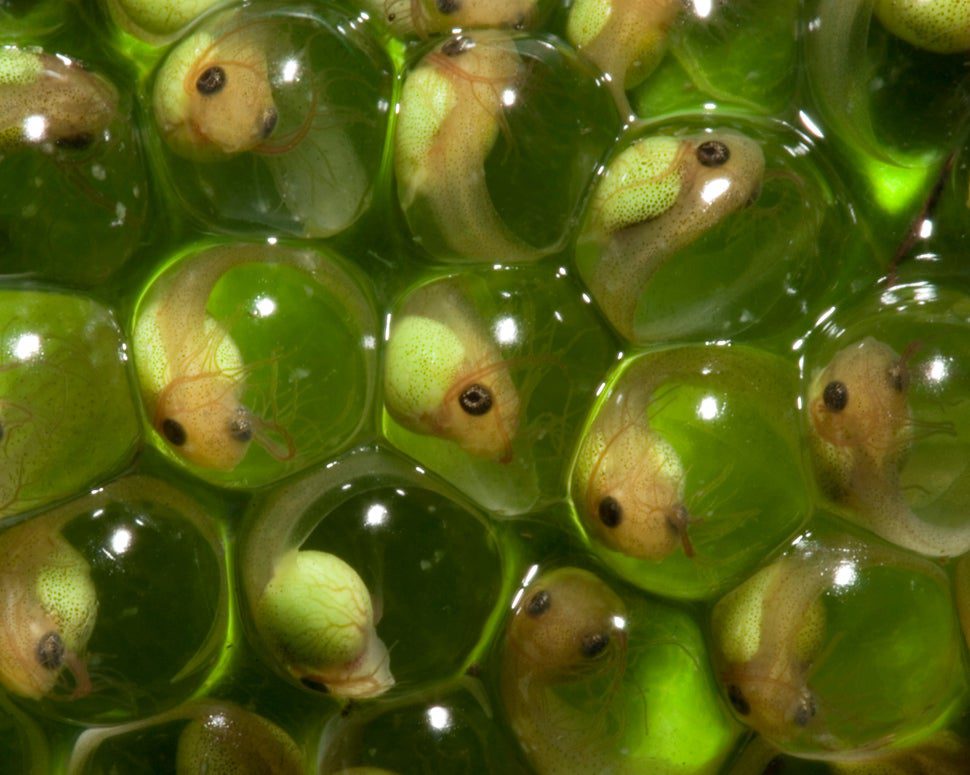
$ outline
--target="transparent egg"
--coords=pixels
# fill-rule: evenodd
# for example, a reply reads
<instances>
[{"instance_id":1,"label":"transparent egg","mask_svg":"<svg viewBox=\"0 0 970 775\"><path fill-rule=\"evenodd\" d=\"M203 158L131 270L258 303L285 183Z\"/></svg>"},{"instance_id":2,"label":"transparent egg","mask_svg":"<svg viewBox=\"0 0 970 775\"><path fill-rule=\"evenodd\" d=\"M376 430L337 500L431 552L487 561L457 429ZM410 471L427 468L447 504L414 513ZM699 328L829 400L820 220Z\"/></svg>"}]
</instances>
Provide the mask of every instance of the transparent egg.
<instances>
[{"instance_id":1,"label":"transparent egg","mask_svg":"<svg viewBox=\"0 0 970 775\"><path fill-rule=\"evenodd\" d=\"M616 135L619 124L609 96L590 67L554 38L532 38L493 32L456 33L415 60L404 75L394 145L398 198L415 240L436 259L452 262L516 263L532 261L563 248L571 230L578 204L592 175Z\"/></svg>"},{"instance_id":2,"label":"transparent egg","mask_svg":"<svg viewBox=\"0 0 970 775\"><path fill-rule=\"evenodd\" d=\"M0 249L3 253L2 274L16 274L85 286L99 285L113 275L138 247L146 217L148 189L138 138L131 121L132 101L109 77L62 53L9 45L0 47Z\"/></svg>"},{"instance_id":3,"label":"transparent egg","mask_svg":"<svg viewBox=\"0 0 970 775\"><path fill-rule=\"evenodd\" d=\"M347 229L370 207L382 156L390 102L391 66L385 53L338 7L319 2L312 10L279 8L263 2L209 16L173 47L154 74L152 104L155 125L163 141L167 181L196 218L222 231L270 230L301 237L326 237Z\"/></svg>"},{"instance_id":4,"label":"transparent egg","mask_svg":"<svg viewBox=\"0 0 970 775\"><path fill-rule=\"evenodd\" d=\"M631 96L636 114L644 118L683 112L711 111L763 115L787 115L797 85L798 47L793 32L798 23L802 3L798 0L772 0L769 13L763 0L731 0L725 1L694 0L678 4L680 11L665 37L666 53L646 80L635 88ZM665 5L652 1L635 3L628 0L622 3L611 2L609 8ZM738 46L738 40L758 40L758 46Z\"/></svg>"},{"instance_id":5,"label":"transparent egg","mask_svg":"<svg viewBox=\"0 0 970 775\"><path fill-rule=\"evenodd\" d=\"M966 364L970 355L970 298L961 292L927 282L915 282L868 294L832 314L811 334L804 361L803 412L820 492L830 509L890 541L915 552L936 557L955 557L970 551L970 518L966 507L970 481L970 392Z\"/></svg>"},{"instance_id":6,"label":"transparent egg","mask_svg":"<svg viewBox=\"0 0 970 775\"><path fill-rule=\"evenodd\" d=\"M479 515L465 507L421 469L378 449L360 449L255 501L242 542L241 563L249 622L268 664L311 691L324 691L339 698L368 699L401 687L398 694L463 671L472 661L484 628L495 611L503 589L503 564L492 530Z\"/></svg>"},{"instance_id":7,"label":"transparent egg","mask_svg":"<svg viewBox=\"0 0 970 775\"><path fill-rule=\"evenodd\" d=\"M579 527L593 551L615 572L640 587L663 595L684 598L705 598L728 588L789 539L804 523L810 512L809 488L797 436L796 373L786 362L757 350L741 347L692 346L657 351L624 361L610 378L588 421L573 464L571 495Z\"/></svg>"},{"instance_id":8,"label":"transparent egg","mask_svg":"<svg viewBox=\"0 0 970 775\"><path fill-rule=\"evenodd\" d=\"M835 0L815 0L808 4L805 65L811 91L818 109L815 121L826 136L832 136L852 158L879 204L889 206L903 199L899 186L941 158L943 147L956 136L968 113L963 93L967 83L964 51L970 47L970 12L961 0L934 0L920 3L909 0L877 0L873 2Z\"/></svg>"},{"instance_id":9,"label":"transparent egg","mask_svg":"<svg viewBox=\"0 0 970 775\"><path fill-rule=\"evenodd\" d=\"M0 518L29 510L71 495L122 466L130 457L139 438L138 423L125 365L126 355L119 329L108 309L82 296L40 291L3 289L0 293Z\"/></svg>"},{"instance_id":10,"label":"transparent egg","mask_svg":"<svg viewBox=\"0 0 970 775\"><path fill-rule=\"evenodd\" d=\"M117 771L118 762L123 762L127 773L171 772L180 775L234 775L238 773L266 775L297 775L304 772L302 751L286 731L268 719L229 702L214 700L191 701L172 710L140 721L114 726L89 728L80 735L72 751L68 767L70 772L80 775L106 775Z\"/></svg>"},{"instance_id":11,"label":"transparent egg","mask_svg":"<svg viewBox=\"0 0 970 775\"><path fill-rule=\"evenodd\" d=\"M891 548L841 535L818 521L812 531L800 536L785 554L724 597L713 609L711 623L715 668L724 690L738 717L783 751L818 759L844 760L873 754L931 731L958 710L967 685L963 667L963 649L946 575L936 565Z\"/></svg>"},{"instance_id":12,"label":"transparent egg","mask_svg":"<svg viewBox=\"0 0 970 775\"><path fill-rule=\"evenodd\" d=\"M58 508L19 523L0 534L7 560L0 576L4 606L0 682L9 693L39 703L37 710L55 718L90 722L139 717L180 702L199 687L219 656L228 616L228 589L222 560L223 548L204 504L156 479L131 475Z\"/></svg>"},{"instance_id":13,"label":"transparent egg","mask_svg":"<svg viewBox=\"0 0 970 775\"><path fill-rule=\"evenodd\" d=\"M414 773L418 775L484 771L526 775L509 744L497 733L491 709L479 686L470 679L466 686L455 687L450 691L427 693L419 699L402 700L374 708L356 709L345 717L336 717L328 725L320 742L320 771L342 775L393 775L397 773Z\"/></svg>"},{"instance_id":14,"label":"transparent egg","mask_svg":"<svg viewBox=\"0 0 970 775\"><path fill-rule=\"evenodd\" d=\"M839 275L877 271L864 238L850 227L855 219L840 196L839 183L807 137L777 122L731 120L713 126L708 118L686 117L637 128L609 161L591 197L576 248L576 266L601 310L620 334L634 343L781 336L831 292Z\"/></svg>"},{"instance_id":15,"label":"transparent egg","mask_svg":"<svg viewBox=\"0 0 970 775\"><path fill-rule=\"evenodd\" d=\"M320 461L344 447L363 425L374 388L376 364L376 315L367 285L357 270L331 251L287 247L273 243L193 246L175 257L145 287L135 312L132 337L135 366L152 441L168 456L208 480L235 487L252 487L271 482ZM308 337L307 330L322 334Z\"/></svg>"},{"instance_id":16,"label":"transparent egg","mask_svg":"<svg viewBox=\"0 0 970 775\"><path fill-rule=\"evenodd\" d=\"M519 268L503 271L470 272L429 280L409 290L394 308L384 355L384 431L391 442L495 514L518 514L557 498L566 477L565 462L582 421L583 401L592 395L614 357L615 346L598 324L594 313L582 303L564 270Z\"/></svg>"},{"instance_id":17,"label":"transparent egg","mask_svg":"<svg viewBox=\"0 0 970 775\"><path fill-rule=\"evenodd\" d=\"M513 612L507 625L501 659L501 694L506 716L523 750L537 772L667 772L716 773L735 743L738 730L719 699L699 627L687 614L666 605L633 598L623 599L596 575L576 567L563 567L531 576L515 598Z\"/></svg>"}]
</instances>

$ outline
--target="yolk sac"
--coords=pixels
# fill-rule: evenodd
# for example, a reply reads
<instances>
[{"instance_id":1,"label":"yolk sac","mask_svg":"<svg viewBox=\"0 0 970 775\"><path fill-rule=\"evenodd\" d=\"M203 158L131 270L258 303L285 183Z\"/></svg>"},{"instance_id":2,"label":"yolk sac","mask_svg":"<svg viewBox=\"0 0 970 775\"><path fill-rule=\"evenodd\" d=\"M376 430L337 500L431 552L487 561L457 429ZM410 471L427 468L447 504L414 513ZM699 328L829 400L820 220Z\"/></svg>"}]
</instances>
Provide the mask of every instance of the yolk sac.
<instances>
[{"instance_id":1,"label":"yolk sac","mask_svg":"<svg viewBox=\"0 0 970 775\"><path fill-rule=\"evenodd\" d=\"M378 636L370 593L354 569L333 555L321 552L293 550L276 561L273 573L256 606L256 624L269 649L293 676L309 687L344 698L365 698L379 696L394 685L387 648Z\"/></svg>"},{"instance_id":2,"label":"yolk sac","mask_svg":"<svg viewBox=\"0 0 970 775\"><path fill-rule=\"evenodd\" d=\"M274 775L298 775L304 771L301 753L294 741L284 730L260 716L231 705L219 705L209 709L186 725L179 738L176 762L177 775L193 775L199 773L226 773L256 771Z\"/></svg>"},{"instance_id":3,"label":"yolk sac","mask_svg":"<svg viewBox=\"0 0 970 775\"><path fill-rule=\"evenodd\" d=\"M143 40L153 44L162 44L173 38L209 9L218 4L221 0L140 0L103 0L116 23L127 32Z\"/></svg>"}]
</instances>

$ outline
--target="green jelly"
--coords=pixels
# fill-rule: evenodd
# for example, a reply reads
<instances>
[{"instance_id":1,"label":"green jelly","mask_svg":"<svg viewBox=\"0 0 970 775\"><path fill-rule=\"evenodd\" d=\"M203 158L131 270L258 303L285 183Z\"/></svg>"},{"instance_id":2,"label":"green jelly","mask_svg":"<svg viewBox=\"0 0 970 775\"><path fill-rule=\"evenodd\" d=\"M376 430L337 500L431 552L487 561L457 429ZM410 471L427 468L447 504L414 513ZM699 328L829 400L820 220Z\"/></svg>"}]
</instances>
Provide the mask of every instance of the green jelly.
<instances>
[{"instance_id":1,"label":"green jelly","mask_svg":"<svg viewBox=\"0 0 970 775\"><path fill-rule=\"evenodd\" d=\"M16 514L74 494L120 467L130 456L140 434L126 370L127 354L114 318L107 310L89 299L51 292L0 290L0 434L0 517Z\"/></svg>"}]
</instances>

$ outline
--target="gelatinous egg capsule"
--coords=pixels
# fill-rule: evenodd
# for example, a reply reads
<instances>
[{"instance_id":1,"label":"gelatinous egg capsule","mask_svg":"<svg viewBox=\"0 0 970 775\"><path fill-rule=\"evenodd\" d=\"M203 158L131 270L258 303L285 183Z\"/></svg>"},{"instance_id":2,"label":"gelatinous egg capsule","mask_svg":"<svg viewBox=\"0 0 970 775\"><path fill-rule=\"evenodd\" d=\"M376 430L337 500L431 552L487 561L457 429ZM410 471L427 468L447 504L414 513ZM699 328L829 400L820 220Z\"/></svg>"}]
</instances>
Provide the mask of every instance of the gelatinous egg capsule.
<instances>
[{"instance_id":1,"label":"gelatinous egg capsule","mask_svg":"<svg viewBox=\"0 0 970 775\"><path fill-rule=\"evenodd\" d=\"M622 115L629 116L632 112L625 92L637 86L649 76L665 53L668 33L679 14L683 4L680 0L578 0L570 7L566 29L566 38L609 77L609 84Z\"/></svg>"},{"instance_id":2,"label":"gelatinous egg capsule","mask_svg":"<svg viewBox=\"0 0 970 775\"><path fill-rule=\"evenodd\" d=\"M765 166L764 155L758 143L734 131L722 130L688 136L662 135L637 139L609 163L591 201L588 219L579 243L579 270L605 315L621 334L632 341L639 341L635 321L639 297L655 272L682 249L736 211L754 201L760 192Z\"/></svg>"},{"instance_id":3,"label":"gelatinous egg capsule","mask_svg":"<svg viewBox=\"0 0 970 775\"><path fill-rule=\"evenodd\" d=\"M941 54L950 54L970 50L970 6L963 0L875 0L871 11L890 32L917 47Z\"/></svg>"},{"instance_id":4,"label":"gelatinous egg capsule","mask_svg":"<svg viewBox=\"0 0 970 775\"><path fill-rule=\"evenodd\" d=\"M449 33L456 29L496 28L525 29L533 25L539 14L539 0L371 0L367 4L371 9L384 17L395 34L402 36L419 36L423 38L433 35Z\"/></svg>"},{"instance_id":5,"label":"gelatinous egg capsule","mask_svg":"<svg viewBox=\"0 0 970 775\"><path fill-rule=\"evenodd\" d=\"M104 0L112 17L119 26L129 33L148 42L160 44L170 39L209 9L224 0Z\"/></svg>"},{"instance_id":6,"label":"gelatinous egg capsule","mask_svg":"<svg viewBox=\"0 0 970 775\"><path fill-rule=\"evenodd\" d=\"M117 114L118 94L110 83L69 58L11 46L0 47L0 151L9 151L31 146L45 149L82 150L105 138L110 124Z\"/></svg>"},{"instance_id":7,"label":"gelatinous egg capsule","mask_svg":"<svg viewBox=\"0 0 970 775\"><path fill-rule=\"evenodd\" d=\"M39 516L11 528L0 535L0 554L4 558L0 578L0 683L11 693L31 699L39 699L52 693L61 681L65 670L71 673L73 680L73 695L79 697L90 691L90 682L84 659L84 653L95 625L98 609L98 598L86 560L62 537L60 521Z\"/></svg>"},{"instance_id":8,"label":"gelatinous egg capsule","mask_svg":"<svg viewBox=\"0 0 970 775\"><path fill-rule=\"evenodd\" d=\"M170 275L162 277L135 322L133 347L140 384L152 425L174 452L195 465L218 471L231 471L242 461L254 440L280 460L291 459L296 452L284 428L272 428L276 434L282 433L287 445L282 449L269 434L270 423L259 418L241 403L247 368L239 348L227 330L205 311L213 289L225 273L242 264L264 262L292 265L314 276L313 264L304 253L284 250L268 253L255 246L238 245L215 248L188 259Z\"/></svg>"},{"instance_id":9,"label":"gelatinous egg capsule","mask_svg":"<svg viewBox=\"0 0 970 775\"><path fill-rule=\"evenodd\" d=\"M627 645L626 608L621 599L601 580L588 571L575 568L562 568L540 575L524 591L507 627L502 658L501 691L506 711L521 746L539 771L606 771L607 763L615 763L615 752L610 756L603 748L611 743L607 734L600 740L602 718L596 712L606 709L625 670ZM589 715L557 695L557 690L590 682L589 697L595 707ZM568 762L570 769L556 769Z\"/></svg>"},{"instance_id":10,"label":"gelatinous egg capsule","mask_svg":"<svg viewBox=\"0 0 970 775\"><path fill-rule=\"evenodd\" d=\"M291 550L278 559L273 568L273 572L256 605L255 616L256 626L274 654L293 676L309 687L347 698L367 698L382 694L394 685L388 650L377 634L374 607L366 586L353 568L336 556L324 552Z\"/></svg>"},{"instance_id":11,"label":"gelatinous egg capsule","mask_svg":"<svg viewBox=\"0 0 970 775\"><path fill-rule=\"evenodd\" d=\"M598 415L582 442L574 471L574 482L576 502L585 526L607 546L630 556L650 560L660 560L682 547L688 558L694 554L687 530L691 519L685 504L684 480L685 471L677 451L658 433L650 429L647 417L647 402L631 399L613 403Z\"/></svg>"},{"instance_id":12,"label":"gelatinous egg capsule","mask_svg":"<svg viewBox=\"0 0 970 775\"><path fill-rule=\"evenodd\" d=\"M215 38L208 28L192 33L171 51L156 76L153 99L155 117L164 139L179 155L196 160L219 159L256 149L268 140L276 128L278 116L270 79L266 54L268 27L253 23L240 25Z\"/></svg>"},{"instance_id":13,"label":"gelatinous egg capsule","mask_svg":"<svg viewBox=\"0 0 970 775\"><path fill-rule=\"evenodd\" d=\"M507 462L512 457L512 442L519 426L520 400L507 364L483 323L460 292L445 284L434 284L419 291L411 298L404 313L394 321L387 346L385 366L385 402L389 413L406 427L419 433L436 435L454 442L472 455Z\"/></svg>"},{"instance_id":14,"label":"gelatinous egg capsule","mask_svg":"<svg viewBox=\"0 0 970 775\"><path fill-rule=\"evenodd\" d=\"M289 735L280 727L257 715L232 705L219 705L206 710L187 724L179 737L176 760L176 774L181 775L195 775L199 773L228 773L257 772L269 775L298 775L304 771L300 750Z\"/></svg>"},{"instance_id":15,"label":"gelatinous egg capsule","mask_svg":"<svg viewBox=\"0 0 970 775\"><path fill-rule=\"evenodd\" d=\"M451 37L426 55L406 77L401 96L395 143L395 167L400 201L405 210L424 207L451 253L464 260L521 261L537 259L544 252L513 235L495 208L487 184L484 166L500 132L508 132L505 112L514 101L527 68L511 37L492 33L462 34Z\"/></svg>"},{"instance_id":16,"label":"gelatinous egg capsule","mask_svg":"<svg viewBox=\"0 0 970 775\"><path fill-rule=\"evenodd\" d=\"M884 342L868 336L839 350L824 367L813 376L808 396L808 409L813 454L823 491L865 526L890 541L920 553L935 556L958 556L970 550L970 524L965 520L955 525L934 524L919 517L908 502L900 477L901 469L922 424L913 416L909 396L913 377L910 361L920 345L914 342L900 354ZM937 424L928 431L954 433L951 426Z\"/></svg>"},{"instance_id":17,"label":"gelatinous egg capsule","mask_svg":"<svg viewBox=\"0 0 970 775\"><path fill-rule=\"evenodd\" d=\"M712 616L712 630L722 662L721 677L729 702L741 719L772 741L787 740L813 723L819 710L816 698L808 683L810 665L821 649L826 634L826 611L821 598L831 580L818 565L786 559L768 566L724 598L715 606Z\"/></svg>"}]
</instances>

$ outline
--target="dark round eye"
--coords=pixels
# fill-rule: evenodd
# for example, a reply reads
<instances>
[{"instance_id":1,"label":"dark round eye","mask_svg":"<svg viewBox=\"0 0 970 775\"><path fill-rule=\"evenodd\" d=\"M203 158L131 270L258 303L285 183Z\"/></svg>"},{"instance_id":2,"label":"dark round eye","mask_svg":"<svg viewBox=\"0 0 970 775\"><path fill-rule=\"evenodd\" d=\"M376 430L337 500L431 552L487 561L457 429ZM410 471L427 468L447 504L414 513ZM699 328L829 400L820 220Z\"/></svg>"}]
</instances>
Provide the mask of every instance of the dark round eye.
<instances>
[{"instance_id":1,"label":"dark round eye","mask_svg":"<svg viewBox=\"0 0 970 775\"><path fill-rule=\"evenodd\" d=\"M696 157L703 166L710 167L719 167L726 163L730 157L730 151L727 145L720 141L712 140L701 143L697 148L696 153Z\"/></svg>"},{"instance_id":2,"label":"dark round eye","mask_svg":"<svg viewBox=\"0 0 970 775\"><path fill-rule=\"evenodd\" d=\"M84 150L90 147L94 142L94 136L89 133L82 132L77 134L58 138L55 141L55 145L59 148L67 150Z\"/></svg>"},{"instance_id":3,"label":"dark round eye","mask_svg":"<svg viewBox=\"0 0 970 775\"><path fill-rule=\"evenodd\" d=\"M441 48L442 53L450 57L455 57L469 50L475 46L474 40L460 35L456 35L443 44Z\"/></svg>"},{"instance_id":4,"label":"dark round eye","mask_svg":"<svg viewBox=\"0 0 970 775\"><path fill-rule=\"evenodd\" d=\"M594 658L603 652L609 644L610 638L607 633L599 632L584 635L581 642L581 649L583 656L590 658Z\"/></svg>"},{"instance_id":5,"label":"dark round eye","mask_svg":"<svg viewBox=\"0 0 970 775\"><path fill-rule=\"evenodd\" d=\"M175 420L168 418L163 421L161 427L162 433L169 442L176 446L183 446L187 440L187 434L183 426Z\"/></svg>"},{"instance_id":6,"label":"dark round eye","mask_svg":"<svg viewBox=\"0 0 970 775\"><path fill-rule=\"evenodd\" d=\"M196 87L199 93L206 96L211 96L221 91L225 86L227 81L227 77L223 68L218 66L211 66L204 71L199 77L196 82Z\"/></svg>"},{"instance_id":7,"label":"dark round eye","mask_svg":"<svg viewBox=\"0 0 970 775\"><path fill-rule=\"evenodd\" d=\"M749 704L738 685L731 684L728 688L728 698L733 708L741 715L746 716L750 713L751 709Z\"/></svg>"},{"instance_id":8,"label":"dark round eye","mask_svg":"<svg viewBox=\"0 0 970 775\"><path fill-rule=\"evenodd\" d=\"M37 644L36 655L39 664L43 667L49 670L54 670L59 669L62 665L65 652L65 648L62 639L58 633L53 631L44 635Z\"/></svg>"},{"instance_id":9,"label":"dark round eye","mask_svg":"<svg viewBox=\"0 0 970 775\"><path fill-rule=\"evenodd\" d=\"M488 388L480 384L475 383L466 388L459 397L459 402L462 409L468 414L474 416L480 416L489 412L493 404L493 400L491 392Z\"/></svg>"},{"instance_id":10,"label":"dark round eye","mask_svg":"<svg viewBox=\"0 0 970 775\"><path fill-rule=\"evenodd\" d=\"M436 6L439 12L445 15L450 15L458 11L460 7L458 0L436 0Z\"/></svg>"},{"instance_id":11,"label":"dark round eye","mask_svg":"<svg viewBox=\"0 0 970 775\"><path fill-rule=\"evenodd\" d=\"M599 502L598 511L598 515L601 522L607 527L613 528L620 524L623 515L622 508L617 500L611 496L606 496Z\"/></svg>"},{"instance_id":12,"label":"dark round eye","mask_svg":"<svg viewBox=\"0 0 970 775\"><path fill-rule=\"evenodd\" d=\"M228 428L229 432L233 439L241 443L249 442L253 437L253 430L251 422L248 417L244 412L240 412L236 417L229 422Z\"/></svg>"},{"instance_id":13,"label":"dark round eye","mask_svg":"<svg viewBox=\"0 0 970 775\"><path fill-rule=\"evenodd\" d=\"M800 700L793 716L793 720L796 725L800 727L806 727L816 714L817 710L813 696L809 695Z\"/></svg>"},{"instance_id":14,"label":"dark round eye","mask_svg":"<svg viewBox=\"0 0 970 775\"><path fill-rule=\"evenodd\" d=\"M846 386L843 382L837 381L831 381L825 387L823 393L823 401L826 407L831 411L840 412L846 408L848 401L848 391Z\"/></svg>"},{"instance_id":15,"label":"dark round eye","mask_svg":"<svg viewBox=\"0 0 970 775\"><path fill-rule=\"evenodd\" d=\"M529 616L536 617L540 616L546 612L551 606L551 597L547 590L540 590L532 596L526 605L526 612Z\"/></svg>"}]
</instances>

